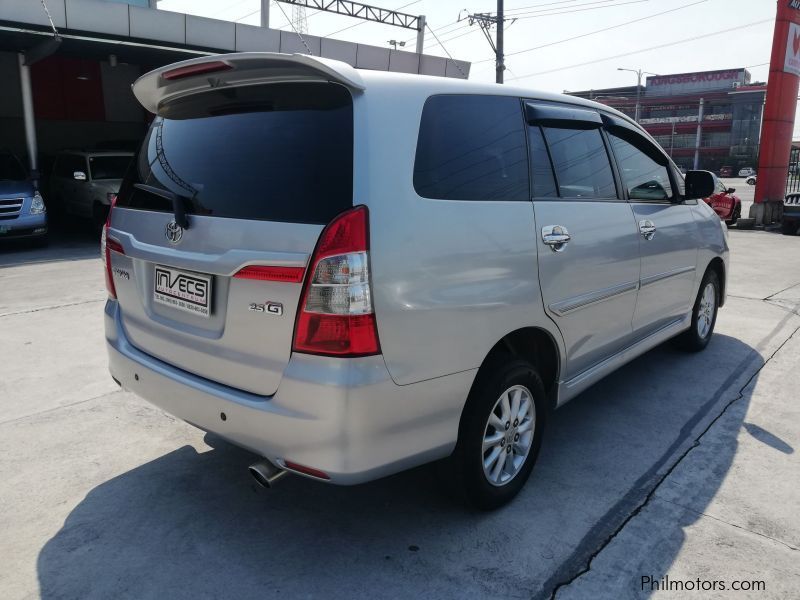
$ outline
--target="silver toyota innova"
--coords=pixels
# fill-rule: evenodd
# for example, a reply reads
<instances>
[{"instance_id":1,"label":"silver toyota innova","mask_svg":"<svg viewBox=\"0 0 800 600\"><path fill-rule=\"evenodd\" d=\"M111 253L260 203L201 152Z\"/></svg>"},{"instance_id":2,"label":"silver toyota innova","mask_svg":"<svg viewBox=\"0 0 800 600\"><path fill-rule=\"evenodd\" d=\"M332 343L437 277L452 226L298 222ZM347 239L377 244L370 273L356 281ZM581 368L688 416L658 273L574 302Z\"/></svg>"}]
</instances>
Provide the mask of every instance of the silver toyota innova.
<instances>
[{"instance_id":1,"label":"silver toyota innova","mask_svg":"<svg viewBox=\"0 0 800 600\"><path fill-rule=\"evenodd\" d=\"M102 235L109 298L104 311L111 375L123 386L183 420L265 457L250 468L263 485L288 472L331 483L353 485L442 458L466 498L479 507L492 508L510 500L523 486L535 463L550 412L628 361L672 337L688 350L701 350L709 341L725 293L728 259L726 227L701 199L714 191L711 173L690 171L685 178L654 140L625 115L590 101L514 87L441 78L357 70L344 63L301 55L246 53L197 58L144 74L133 87L137 99L156 117L126 177Z\"/></svg>"}]
</instances>

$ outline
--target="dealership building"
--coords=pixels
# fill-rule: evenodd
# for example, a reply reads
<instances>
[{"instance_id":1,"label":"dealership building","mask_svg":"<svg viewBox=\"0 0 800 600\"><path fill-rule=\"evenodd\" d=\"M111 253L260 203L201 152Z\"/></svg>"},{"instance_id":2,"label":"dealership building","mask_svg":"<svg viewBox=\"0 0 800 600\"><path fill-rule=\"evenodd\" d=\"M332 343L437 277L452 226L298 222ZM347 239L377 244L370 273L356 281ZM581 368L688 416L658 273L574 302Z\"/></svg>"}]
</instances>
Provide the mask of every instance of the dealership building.
<instances>
[{"instance_id":1,"label":"dealership building","mask_svg":"<svg viewBox=\"0 0 800 600\"><path fill-rule=\"evenodd\" d=\"M646 77L646 84L638 88L634 86L591 90L568 93L595 100L636 118L637 95L639 99L639 122L673 158L676 164L687 169L700 168L717 172L724 166L730 166L737 170L744 167L756 168L763 111L767 88L765 83L752 82L750 73L744 68L666 75L654 75Z\"/></svg>"},{"instance_id":2,"label":"dealership building","mask_svg":"<svg viewBox=\"0 0 800 600\"><path fill-rule=\"evenodd\" d=\"M130 85L145 72L173 62L218 53L258 51L307 54L344 61L356 68L466 78L471 67L468 62L422 54L269 28L269 0L261 0L261 27L156 9L155 0L0 0L0 149L9 149L46 175L52 158L60 149L90 148L129 149L142 139L151 118L135 100Z\"/></svg>"}]
</instances>

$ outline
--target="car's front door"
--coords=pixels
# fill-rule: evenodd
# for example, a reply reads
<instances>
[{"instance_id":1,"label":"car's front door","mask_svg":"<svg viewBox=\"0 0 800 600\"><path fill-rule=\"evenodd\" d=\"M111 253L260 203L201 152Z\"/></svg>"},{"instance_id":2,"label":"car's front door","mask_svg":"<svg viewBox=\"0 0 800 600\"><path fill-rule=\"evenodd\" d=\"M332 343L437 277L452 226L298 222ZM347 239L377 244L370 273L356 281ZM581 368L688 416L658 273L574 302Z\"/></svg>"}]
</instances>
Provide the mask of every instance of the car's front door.
<instances>
[{"instance_id":1,"label":"car's front door","mask_svg":"<svg viewBox=\"0 0 800 600\"><path fill-rule=\"evenodd\" d=\"M668 159L658 147L627 123L608 124L607 132L629 202L632 208L639 231L641 266L640 286L632 325L635 340L643 338L689 314L693 300L692 296L696 275L699 230L694 220L691 205L697 201L680 201Z\"/></svg>"},{"instance_id":2,"label":"car's front door","mask_svg":"<svg viewBox=\"0 0 800 600\"><path fill-rule=\"evenodd\" d=\"M77 215L85 216L85 212L81 199L84 188L87 184L87 180L75 180L75 173L80 172L88 179L88 170L85 158L79 155L68 155L62 156L59 160L61 195L64 201L67 212Z\"/></svg>"},{"instance_id":3,"label":"car's front door","mask_svg":"<svg viewBox=\"0 0 800 600\"><path fill-rule=\"evenodd\" d=\"M639 237L630 206L619 195L604 136L599 114L591 110L527 103L526 110L529 126L529 137L540 283L545 309L562 332L567 354L565 380L570 380L628 345L632 334L631 325L639 279Z\"/></svg>"}]
</instances>

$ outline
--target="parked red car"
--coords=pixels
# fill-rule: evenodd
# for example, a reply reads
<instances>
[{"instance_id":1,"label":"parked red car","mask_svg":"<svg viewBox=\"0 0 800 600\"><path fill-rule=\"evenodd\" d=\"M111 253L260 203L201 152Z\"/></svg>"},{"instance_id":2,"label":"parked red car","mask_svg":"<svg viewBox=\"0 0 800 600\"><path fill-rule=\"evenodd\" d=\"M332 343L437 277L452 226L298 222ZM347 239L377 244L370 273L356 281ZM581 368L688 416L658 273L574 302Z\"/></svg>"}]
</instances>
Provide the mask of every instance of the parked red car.
<instances>
[{"instance_id":1,"label":"parked red car","mask_svg":"<svg viewBox=\"0 0 800 600\"><path fill-rule=\"evenodd\" d=\"M741 216L741 201L739 197L735 195L735 189L726 187L719 179L717 181L715 193L711 196L703 200L710 205L720 218L730 225L735 224Z\"/></svg>"}]
</instances>

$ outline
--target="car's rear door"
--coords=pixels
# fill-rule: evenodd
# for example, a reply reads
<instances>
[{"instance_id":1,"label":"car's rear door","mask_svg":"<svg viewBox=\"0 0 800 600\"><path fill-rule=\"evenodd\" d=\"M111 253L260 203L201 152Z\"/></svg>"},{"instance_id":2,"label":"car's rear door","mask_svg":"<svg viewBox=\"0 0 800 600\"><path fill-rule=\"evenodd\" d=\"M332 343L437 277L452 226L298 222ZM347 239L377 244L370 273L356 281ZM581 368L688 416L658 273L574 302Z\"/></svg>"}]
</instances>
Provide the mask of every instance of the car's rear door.
<instances>
[{"instance_id":1,"label":"car's rear door","mask_svg":"<svg viewBox=\"0 0 800 600\"><path fill-rule=\"evenodd\" d=\"M525 107L528 120L540 282L545 308L563 334L567 355L567 367L563 377L568 380L624 348L631 340L631 322L634 311L639 278L639 239L631 209L619 193L603 134L601 116L594 110L528 102Z\"/></svg>"},{"instance_id":2,"label":"car's rear door","mask_svg":"<svg viewBox=\"0 0 800 600\"><path fill-rule=\"evenodd\" d=\"M692 293L696 274L699 231L693 217L691 205L697 201L680 201L677 189L678 181L664 152L630 124L615 118L607 118L607 132L630 205L634 213L639 232L641 261L640 287L633 322L634 338L640 339L686 316L693 303Z\"/></svg>"},{"instance_id":3,"label":"car's rear door","mask_svg":"<svg viewBox=\"0 0 800 600\"><path fill-rule=\"evenodd\" d=\"M122 186L107 234L121 244L125 254L113 258L113 273L120 310L120 326L133 346L176 367L214 381L265 396L274 393L290 357L295 316L301 292L303 273L323 226L339 213L353 206L353 107L350 92L340 84L302 81L204 91L163 106Z\"/></svg>"}]
</instances>

